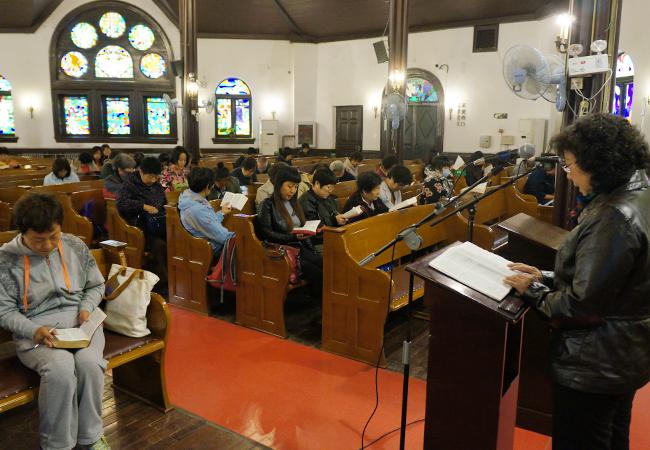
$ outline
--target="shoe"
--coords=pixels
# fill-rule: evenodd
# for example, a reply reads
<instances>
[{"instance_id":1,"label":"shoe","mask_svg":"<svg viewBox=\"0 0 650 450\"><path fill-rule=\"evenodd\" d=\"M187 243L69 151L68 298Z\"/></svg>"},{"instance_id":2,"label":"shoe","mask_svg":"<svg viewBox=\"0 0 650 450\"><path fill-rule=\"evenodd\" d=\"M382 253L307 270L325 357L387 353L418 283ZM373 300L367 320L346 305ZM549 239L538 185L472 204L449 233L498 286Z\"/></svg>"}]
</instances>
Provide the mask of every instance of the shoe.
<instances>
[{"instance_id":1,"label":"shoe","mask_svg":"<svg viewBox=\"0 0 650 450\"><path fill-rule=\"evenodd\" d=\"M111 450L111 449L104 435L100 439L91 445L86 448L89 450Z\"/></svg>"}]
</instances>

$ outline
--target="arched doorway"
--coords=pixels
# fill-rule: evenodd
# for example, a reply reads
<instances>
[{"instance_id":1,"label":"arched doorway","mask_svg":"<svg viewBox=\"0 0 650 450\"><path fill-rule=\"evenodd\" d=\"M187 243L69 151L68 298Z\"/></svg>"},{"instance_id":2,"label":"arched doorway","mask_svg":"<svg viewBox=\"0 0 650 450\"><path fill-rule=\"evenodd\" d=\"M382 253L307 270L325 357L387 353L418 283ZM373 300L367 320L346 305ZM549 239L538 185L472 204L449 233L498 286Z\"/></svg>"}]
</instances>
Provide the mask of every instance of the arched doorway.
<instances>
[{"instance_id":1,"label":"arched doorway","mask_svg":"<svg viewBox=\"0 0 650 450\"><path fill-rule=\"evenodd\" d=\"M426 160L432 151L437 153L442 152L444 131L444 91L441 83L432 73L422 69L408 69L407 74L406 96L408 101L408 109L405 122L404 159L417 159ZM390 140L390 124L385 120L381 120L381 148L382 154L387 152ZM387 95L387 89L384 90L383 96Z\"/></svg>"},{"instance_id":2,"label":"arched doorway","mask_svg":"<svg viewBox=\"0 0 650 450\"><path fill-rule=\"evenodd\" d=\"M620 52L617 60L616 71L616 83L612 113L625 118L631 120L634 91L634 65L631 57L626 52Z\"/></svg>"}]
</instances>

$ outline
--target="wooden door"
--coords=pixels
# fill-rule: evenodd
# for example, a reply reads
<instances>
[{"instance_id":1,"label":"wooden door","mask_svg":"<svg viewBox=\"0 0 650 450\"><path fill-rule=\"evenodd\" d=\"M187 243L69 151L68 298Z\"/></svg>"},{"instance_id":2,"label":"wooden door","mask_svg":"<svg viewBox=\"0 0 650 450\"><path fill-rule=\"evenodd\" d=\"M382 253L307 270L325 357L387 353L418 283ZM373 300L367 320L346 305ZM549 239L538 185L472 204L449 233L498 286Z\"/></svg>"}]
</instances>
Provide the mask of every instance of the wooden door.
<instances>
[{"instance_id":1,"label":"wooden door","mask_svg":"<svg viewBox=\"0 0 650 450\"><path fill-rule=\"evenodd\" d=\"M336 106L336 142L335 147L337 151L360 151L362 148L363 126L363 106L360 105L356 106Z\"/></svg>"},{"instance_id":2,"label":"wooden door","mask_svg":"<svg viewBox=\"0 0 650 450\"><path fill-rule=\"evenodd\" d=\"M432 151L440 153L442 150L442 140L444 121L442 106L437 104L409 104L405 124L404 153L404 159L420 159L425 162Z\"/></svg>"}]
</instances>

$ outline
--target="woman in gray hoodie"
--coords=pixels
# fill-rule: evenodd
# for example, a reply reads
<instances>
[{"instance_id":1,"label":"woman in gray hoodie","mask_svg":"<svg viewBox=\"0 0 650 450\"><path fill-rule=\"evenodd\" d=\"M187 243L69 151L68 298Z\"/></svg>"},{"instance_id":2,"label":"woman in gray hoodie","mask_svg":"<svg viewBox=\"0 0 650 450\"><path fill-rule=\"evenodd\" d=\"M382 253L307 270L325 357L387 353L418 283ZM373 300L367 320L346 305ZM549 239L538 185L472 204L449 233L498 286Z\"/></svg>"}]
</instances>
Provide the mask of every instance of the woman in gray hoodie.
<instances>
[{"instance_id":1,"label":"woman in gray hoodie","mask_svg":"<svg viewBox=\"0 0 650 450\"><path fill-rule=\"evenodd\" d=\"M109 448L104 436L101 413L104 376L106 362L103 357L104 335L101 326L96 330L88 347L75 351L53 348L54 328L73 328L86 321L93 310L98 307L104 292L104 280L87 246L75 236L62 233L63 213L61 206L53 196L45 194L29 194L16 202L14 215L20 234L0 248L0 327L13 333L17 355L22 363L40 375L39 409L41 449L71 449L77 444L97 450Z\"/></svg>"}]
</instances>

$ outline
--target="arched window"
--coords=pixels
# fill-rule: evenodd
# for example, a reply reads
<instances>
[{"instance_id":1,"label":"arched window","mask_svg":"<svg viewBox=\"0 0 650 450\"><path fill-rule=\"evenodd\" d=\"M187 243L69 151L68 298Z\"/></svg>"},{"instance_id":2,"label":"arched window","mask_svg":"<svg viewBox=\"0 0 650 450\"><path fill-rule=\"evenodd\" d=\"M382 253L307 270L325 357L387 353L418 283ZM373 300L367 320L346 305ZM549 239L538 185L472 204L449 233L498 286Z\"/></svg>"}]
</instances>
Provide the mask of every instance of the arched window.
<instances>
[{"instance_id":1,"label":"arched window","mask_svg":"<svg viewBox=\"0 0 650 450\"><path fill-rule=\"evenodd\" d=\"M160 143L176 142L176 122L169 105L163 98L164 94L175 97L175 82L170 66L173 56L169 42L160 26L148 15L137 7L116 1L102 1L88 4L74 10L63 19L53 35L50 60L56 140L62 142L78 141L91 142L137 142Z\"/></svg>"},{"instance_id":2,"label":"arched window","mask_svg":"<svg viewBox=\"0 0 650 450\"><path fill-rule=\"evenodd\" d=\"M410 103L438 103L439 100L437 91L429 80L418 76L414 76L407 79L406 95Z\"/></svg>"},{"instance_id":3,"label":"arched window","mask_svg":"<svg viewBox=\"0 0 650 450\"><path fill-rule=\"evenodd\" d=\"M252 143L252 98L250 89L246 83L240 79L236 78L227 78L220 83L215 90L215 135L214 142L229 142Z\"/></svg>"},{"instance_id":4,"label":"arched window","mask_svg":"<svg viewBox=\"0 0 650 450\"><path fill-rule=\"evenodd\" d=\"M14 118L12 92L12 84L0 74L0 142L17 142Z\"/></svg>"},{"instance_id":5,"label":"arched window","mask_svg":"<svg viewBox=\"0 0 650 450\"><path fill-rule=\"evenodd\" d=\"M634 77L635 73L633 61L627 53L621 52L617 60L616 69L616 80L614 100L612 111L613 114L621 116L631 121L632 108L634 93Z\"/></svg>"}]
</instances>

